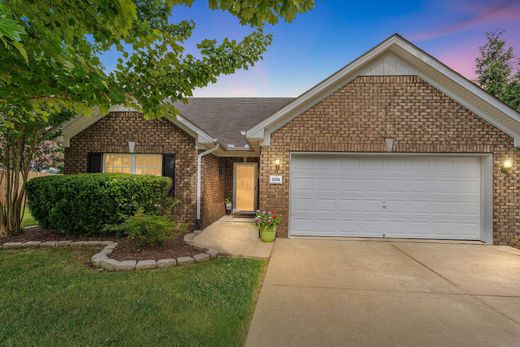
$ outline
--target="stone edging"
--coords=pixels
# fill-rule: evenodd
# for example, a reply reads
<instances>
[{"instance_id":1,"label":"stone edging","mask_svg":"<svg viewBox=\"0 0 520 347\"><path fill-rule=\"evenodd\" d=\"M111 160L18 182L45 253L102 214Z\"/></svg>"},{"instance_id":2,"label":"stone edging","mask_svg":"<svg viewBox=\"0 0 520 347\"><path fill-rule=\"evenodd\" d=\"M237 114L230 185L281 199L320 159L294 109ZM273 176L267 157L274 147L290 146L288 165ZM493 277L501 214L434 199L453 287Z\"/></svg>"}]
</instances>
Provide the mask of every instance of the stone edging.
<instances>
[{"instance_id":1,"label":"stone edging","mask_svg":"<svg viewBox=\"0 0 520 347\"><path fill-rule=\"evenodd\" d=\"M173 267L178 265L180 266L193 263L205 262L217 258L220 253L215 250L203 249L200 247L194 247L202 252L197 254L192 257L188 256L174 258L155 260L130 260L120 261L107 257L117 247L117 242L111 241L28 241L26 242L7 242L0 246L1 249L11 249L49 247L84 247L105 246L102 250L91 257L91 262L93 266L102 268L109 271L125 271L149 269ZM186 234L185 237L192 234Z\"/></svg>"}]
</instances>

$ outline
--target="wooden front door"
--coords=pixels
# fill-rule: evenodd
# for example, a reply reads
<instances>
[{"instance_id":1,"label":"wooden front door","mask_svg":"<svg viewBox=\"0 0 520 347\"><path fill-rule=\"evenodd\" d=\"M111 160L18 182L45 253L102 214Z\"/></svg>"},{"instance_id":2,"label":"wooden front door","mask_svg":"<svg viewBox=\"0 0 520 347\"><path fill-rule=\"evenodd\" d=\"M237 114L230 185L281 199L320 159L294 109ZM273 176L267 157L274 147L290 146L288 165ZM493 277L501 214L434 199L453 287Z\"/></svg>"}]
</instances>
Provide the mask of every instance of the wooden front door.
<instances>
[{"instance_id":1,"label":"wooden front door","mask_svg":"<svg viewBox=\"0 0 520 347\"><path fill-rule=\"evenodd\" d=\"M257 183L258 163L234 163L234 205L235 211L255 211L257 205L256 201L257 191Z\"/></svg>"}]
</instances>

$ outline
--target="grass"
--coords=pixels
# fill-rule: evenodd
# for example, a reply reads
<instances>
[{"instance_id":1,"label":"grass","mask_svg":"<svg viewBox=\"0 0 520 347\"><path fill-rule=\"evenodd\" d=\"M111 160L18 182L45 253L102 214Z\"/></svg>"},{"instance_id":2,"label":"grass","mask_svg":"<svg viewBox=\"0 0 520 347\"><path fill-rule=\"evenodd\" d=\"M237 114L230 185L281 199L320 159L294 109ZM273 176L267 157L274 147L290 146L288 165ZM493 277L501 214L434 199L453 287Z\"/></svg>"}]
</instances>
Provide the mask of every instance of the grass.
<instances>
[{"instance_id":1,"label":"grass","mask_svg":"<svg viewBox=\"0 0 520 347\"><path fill-rule=\"evenodd\" d=\"M25 208L24 216L22 222L22 227L32 226L33 225L37 225L38 223L34 217L31 214L28 207Z\"/></svg>"},{"instance_id":2,"label":"grass","mask_svg":"<svg viewBox=\"0 0 520 347\"><path fill-rule=\"evenodd\" d=\"M87 265L93 250L41 249L0 251L0 346L166 346L236 346L243 345L254 307L254 302L266 261L261 260L224 258L206 263L173 268L148 271L120 272L101 272Z\"/></svg>"}]
</instances>

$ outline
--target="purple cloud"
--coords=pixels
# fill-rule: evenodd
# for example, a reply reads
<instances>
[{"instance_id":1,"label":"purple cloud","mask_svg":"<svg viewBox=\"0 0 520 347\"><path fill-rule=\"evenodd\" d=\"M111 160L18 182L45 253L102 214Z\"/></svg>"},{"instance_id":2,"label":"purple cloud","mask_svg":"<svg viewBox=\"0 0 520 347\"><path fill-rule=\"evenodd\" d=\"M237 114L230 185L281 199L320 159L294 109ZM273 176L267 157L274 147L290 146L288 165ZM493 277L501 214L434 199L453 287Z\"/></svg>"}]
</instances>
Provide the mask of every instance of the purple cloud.
<instances>
[{"instance_id":1,"label":"purple cloud","mask_svg":"<svg viewBox=\"0 0 520 347\"><path fill-rule=\"evenodd\" d=\"M463 0L461 1L454 1L447 5L444 9L447 13L459 13L465 18L453 23L449 24L436 30L429 32L423 32L412 36L411 39L417 41L428 40L441 37L485 24L495 22L498 27L505 22L520 20L520 2L513 0L489 1L481 2Z\"/></svg>"}]
</instances>

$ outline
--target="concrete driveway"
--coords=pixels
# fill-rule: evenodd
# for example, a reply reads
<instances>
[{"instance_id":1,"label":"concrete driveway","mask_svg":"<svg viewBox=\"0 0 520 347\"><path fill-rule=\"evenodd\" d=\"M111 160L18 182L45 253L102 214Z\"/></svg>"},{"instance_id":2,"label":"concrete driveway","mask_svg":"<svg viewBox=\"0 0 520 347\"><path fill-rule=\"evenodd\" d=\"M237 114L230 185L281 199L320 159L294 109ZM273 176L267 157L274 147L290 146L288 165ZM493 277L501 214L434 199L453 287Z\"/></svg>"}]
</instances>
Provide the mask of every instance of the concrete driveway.
<instances>
[{"instance_id":1,"label":"concrete driveway","mask_svg":"<svg viewBox=\"0 0 520 347\"><path fill-rule=\"evenodd\" d=\"M277 239L250 328L246 346L339 346L352 345L375 346L402 345L409 346L520 346L520 251L507 247L466 244L399 241L372 241L305 239Z\"/></svg>"}]
</instances>

